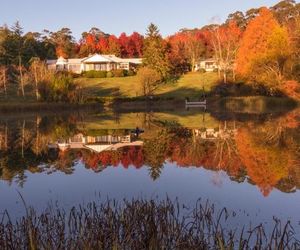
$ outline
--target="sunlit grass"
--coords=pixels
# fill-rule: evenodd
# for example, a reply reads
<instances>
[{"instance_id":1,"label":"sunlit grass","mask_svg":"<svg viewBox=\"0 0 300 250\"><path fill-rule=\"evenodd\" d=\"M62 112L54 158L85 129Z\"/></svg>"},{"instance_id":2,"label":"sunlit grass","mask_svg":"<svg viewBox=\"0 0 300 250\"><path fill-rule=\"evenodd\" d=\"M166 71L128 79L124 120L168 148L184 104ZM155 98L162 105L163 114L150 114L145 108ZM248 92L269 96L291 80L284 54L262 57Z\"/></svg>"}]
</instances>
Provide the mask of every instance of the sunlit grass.
<instances>
[{"instance_id":1,"label":"sunlit grass","mask_svg":"<svg viewBox=\"0 0 300 250\"><path fill-rule=\"evenodd\" d=\"M137 97L142 95L140 84L136 75L131 77L107 78L80 78L75 81L80 83L84 89L86 96L95 97ZM203 92L203 88L206 92L210 91L213 86L215 86L218 80L218 77L216 73L206 73L202 74L198 73L189 73L182 76L178 81L174 82L167 83L158 88L155 94L162 97L166 98L183 99L186 97L199 97Z\"/></svg>"},{"instance_id":2,"label":"sunlit grass","mask_svg":"<svg viewBox=\"0 0 300 250\"><path fill-rule=\"evenodd\" d=\"M165 112L133 113L119 114L107 113L94 117L90 117L79 125L89 130L102 129L110 128L111 129L126 129L138 127L145 128L151 127L152 128L158 127L162 124L160 122L169 121L175 122L184 127L191 128L197 128L208 127L213 128L218 126L218 121L209 114L201 112L197 110L193 111L173 112Z\"/></svg>"}]
</instances>

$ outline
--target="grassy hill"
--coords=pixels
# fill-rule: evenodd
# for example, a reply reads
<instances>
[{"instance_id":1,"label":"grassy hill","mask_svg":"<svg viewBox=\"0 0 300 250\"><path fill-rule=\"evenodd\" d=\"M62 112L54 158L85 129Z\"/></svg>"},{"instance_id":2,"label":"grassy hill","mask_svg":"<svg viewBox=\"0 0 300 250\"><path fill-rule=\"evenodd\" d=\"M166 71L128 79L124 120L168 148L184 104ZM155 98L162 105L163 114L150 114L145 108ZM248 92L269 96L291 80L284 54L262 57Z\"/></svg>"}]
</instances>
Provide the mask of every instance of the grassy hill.
<instances>
[{"instance_id":1,"label":"grassy hill","mask_svg":"<svg viewBox=\"0 0 300 250\"><path fill-rule=\"evenodd\" d=\"M132 77L112 78L79 78L75 81L81 84L87 96L92 97L137 97L142 95L141 90L140 84L136 76L130 76ZM202 95L203 88L208 91L217 83L218 77L216 73L206 73L202 74L198 73L189 73L182 76L177 82L164 84L157 90L155 94L160 97L180 99L184 99L186 97L198 97Z\"/></svg>"}]
</instances>

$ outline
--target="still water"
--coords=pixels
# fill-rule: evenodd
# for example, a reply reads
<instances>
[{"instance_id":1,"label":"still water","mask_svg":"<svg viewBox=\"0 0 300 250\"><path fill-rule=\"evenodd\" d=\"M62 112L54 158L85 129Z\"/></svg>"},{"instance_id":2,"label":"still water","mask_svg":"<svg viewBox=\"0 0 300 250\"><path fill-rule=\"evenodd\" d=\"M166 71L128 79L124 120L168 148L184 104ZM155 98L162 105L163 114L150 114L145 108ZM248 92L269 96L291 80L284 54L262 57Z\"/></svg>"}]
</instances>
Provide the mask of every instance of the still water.
<instances>
[{"instance_id":1,"label":"still water","mask_svg":"<svg viewBox=\"0 0 300 250\"><path fill-rule=\"evenodd\" d=\"M300 109L279 113L252 114L210 113L197 110L192 110L134 113L102 113L90 114L81 112L61 115L28 115L24 116L10 115L0 116L0 214L6 209L12 217L16 218L24 214L24 208L19 193L23 196L28 206L32 206L39 211L43 211L50 204L56 204L67 209L73 206L95 200L112 199L119 200L137 198L153 199L178 198L180 202L192 207L199 198L210 201L220 208L226 207L239 214L235 223L252 224L264 223L268 228L274 217L284 221L291 220L294 226L300 226ZM137 126L141 131L136 135Z\"/></svg>"}]
</instances>

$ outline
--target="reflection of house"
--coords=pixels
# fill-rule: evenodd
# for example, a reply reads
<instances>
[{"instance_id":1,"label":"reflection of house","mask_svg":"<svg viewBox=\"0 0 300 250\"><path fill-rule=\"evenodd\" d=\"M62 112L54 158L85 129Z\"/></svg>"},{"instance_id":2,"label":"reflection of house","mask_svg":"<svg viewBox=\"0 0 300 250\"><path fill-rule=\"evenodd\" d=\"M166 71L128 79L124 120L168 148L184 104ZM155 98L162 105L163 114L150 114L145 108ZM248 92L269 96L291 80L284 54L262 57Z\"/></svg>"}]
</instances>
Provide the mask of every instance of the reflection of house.
<instances>
[{"instance_id":1,"label":"reflection of house","mask_svg":"<svg viewBox=\"0 0 300 250\"><path fill-rule=\"evenodd\" d=\"M100 71L109 71L117 69L123 69L127 70L135 68L142 63L142 59L138 58L120 58L114 55L105 55L95 54L88 57L82 58L66 59L61 57L56 60L47 60L47 65L49 69L61 71L64 70L76 73L81 73L85 71L95 70Z\"/></svg>"},{"instance_id":2,"label":"reflection of house","mask_svg":"<svg viewBox=\"0 0 300 250\"><path fill-rule=\"evenodd\" d=\"M206 71L207 72L212 72L218 69L219 67L217 61L214 59L204 59L206 60L201 60L197 65L196 63L195 70L197 71L201 70L201 69Z\"/></svg>"},{"instance_id":3,"label":"reflection of house","mask_svg":"<svg viewBox=\"0 0 300 250\"><path fill-rule=\"evenodd\" d=\"M236 135L237 131L236 129L220 129L216 130L216 129L207 128L203 131L204 130L194 129L194 131L195 135L201 137L201 139L208 140L224 139L233 137Z\"/></svg>"},{"instance_id":4,"label":"reflection of house","mask_svg":"<svg viewBox=\"0 0 300 250\"><path fill-rule=\"evenodd\" d=\"M116 150L119 148L127 146L140 146L143 144L140 141L132 142L131 137L131 135L120 136L118 135L112 135L90 136L84 136L83 134L79 133L68 139L59 141L57 143L50 145L49 146L53 148L58 148L63 151L67 149L88 149L95 152L99 152L107 150Z\"/></svg>"}]
</instances>

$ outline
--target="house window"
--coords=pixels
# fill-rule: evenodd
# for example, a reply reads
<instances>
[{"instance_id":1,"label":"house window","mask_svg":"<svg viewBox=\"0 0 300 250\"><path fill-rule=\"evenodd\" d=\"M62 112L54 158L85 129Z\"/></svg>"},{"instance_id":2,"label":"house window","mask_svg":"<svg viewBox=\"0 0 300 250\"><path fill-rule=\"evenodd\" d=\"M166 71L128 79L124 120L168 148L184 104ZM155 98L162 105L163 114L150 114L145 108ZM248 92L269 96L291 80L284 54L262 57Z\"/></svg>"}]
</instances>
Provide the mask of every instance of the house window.
<instances>
[{"instance_id":1,"label":"house window","mask_svg":"<svg viewBox=\"0 0 300 250\"><path fill-rule=\"evenodd\" d=\"M213 69L214 67L214 63L212 62L207 62L206 64L206 68L209 69Z\"/></svg>"},{"instance_id":2,"label":"house window","mask_svg":"<svg viewBox=\"0 0 300 250\"><path fill-rule=\"evenodd\" d=\"M94 64L94 69L98 71L102 70L101 69L101 64Z\"/></svg>"},{"instance_id":3,"label":"house window","mask_svg":"<svg viewBox=\"0 0 300 250\"><path fill-rule=\"evenodd\" d=\"M129 69L129 63L120 63L120 69Z\"/></svg>"},{"instance_id":4,"label":"house window","mask_svg":"<svg viewBox=\"0 0 300 250\"><path fill-rule=\"evenodd\" d=\"M80 65L76 64L70 64L69 67L69 71L75 72L80 71Z\"/></svg>"}]
</instances>

